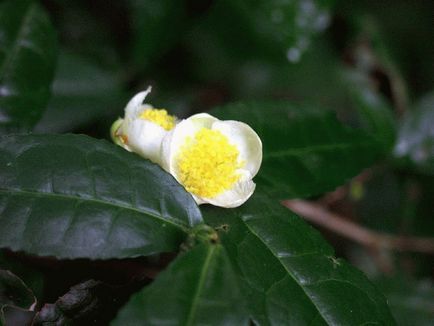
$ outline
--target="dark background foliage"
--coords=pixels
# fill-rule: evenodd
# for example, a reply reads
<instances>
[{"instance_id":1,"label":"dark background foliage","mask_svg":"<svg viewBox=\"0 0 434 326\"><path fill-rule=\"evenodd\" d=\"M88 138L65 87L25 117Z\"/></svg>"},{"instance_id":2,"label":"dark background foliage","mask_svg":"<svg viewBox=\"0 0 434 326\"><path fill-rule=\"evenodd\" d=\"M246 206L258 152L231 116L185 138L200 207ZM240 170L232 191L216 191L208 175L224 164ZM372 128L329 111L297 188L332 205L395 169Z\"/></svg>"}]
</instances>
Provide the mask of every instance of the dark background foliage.
<instances>
[{"instance_id":1,"label":"dark background foliage","mask_svg":"<svg viewBox=\"0 0 434 326\"><path fill-rule=\"evenodd\" d=\"M109 139L109 129L112 122L123 113L124 104L134 93L152 85L154 89L148 101L155 106L167 109L181 118L235 101L288 101L306 108L324 108L335 112L340 120L350 126L367 131L381 144L382 152L376 164L341 188L324 196L327 187L316 184L317 192L310 198L341 217L369 230L407 239L434 237L434 4L431 0L295 1L290 10L282 11L279 1L200 0L129 0L123 1L85 0L40 0L37 10L45 10L54 27L54 31L41 31L37 46L45 59L36 58L31 68L17 62L12 69L28 71L25 79L14 79L7 72L1 75L0 104L7 109L1 112L1 133L24 129L39 133L81 133L97 138ZM175 257L171 253L142 258L100 261L39 258L5 249L0 254L0 266L18 275L37 296L39 308L48 303L41 318L62 315L65 321L78 320L83 324L96 321L102 324L109 322L131 294L150 282ZM319 229L336 250L337 254L365 272L387 297L392 312L400 325L431 325L434 319L433 254L432 242L427 253L404 245L360 244L322 224ZM18 101L7 92L10 85L29 92L38 99L26 112L28 98ZM245 121L256 121L240 106L233 117ZM294 193L286 193L282 198L306 195L301 187ZM278 178L271 168L263 179ZM51 47L46 44L57 37L59 45ZM276 127L277 133L286 137L292 135ZM9 12L20 16L19 5ZM306 130L320 123L313 119ZM366 151L366 161L374 153ZM93 307L92 313L85 312L89 305ZM14 124L15 120L25 121L20 125ZM257 184L267 184L261 178ZM5 50L0 50L0 61Z\"/></svg>"}]
</instances>

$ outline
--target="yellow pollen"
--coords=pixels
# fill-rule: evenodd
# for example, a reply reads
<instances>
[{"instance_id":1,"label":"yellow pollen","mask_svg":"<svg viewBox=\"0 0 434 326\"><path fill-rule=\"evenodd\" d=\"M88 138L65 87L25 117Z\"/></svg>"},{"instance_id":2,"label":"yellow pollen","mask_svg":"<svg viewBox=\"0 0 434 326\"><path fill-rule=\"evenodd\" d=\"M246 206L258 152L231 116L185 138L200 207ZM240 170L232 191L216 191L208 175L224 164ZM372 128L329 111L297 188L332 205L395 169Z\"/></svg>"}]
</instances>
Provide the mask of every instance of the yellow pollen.
<instances>
[{"instance_id":1,"label":"yellow pollen","mask_svg":"<svg viewBox=\"0 0 434 326\"><path fill-rule=\"evenodd\" d=\"M180 151L176 158L177 164L178 174L180 181L188 191L200 197L207 198L212 198L229 189L239 180L240 176L237 170L246 164L243 162L239 161L239 152L236 146L230 144L227 138L220 131L202 128L193 137L187 137L184 144L180 147Z\"/></svg>"},{"instance_id":2,"label":"yellow pollen","mask_svg":"<svg viewBox=\"0 0 434 326\"><path fill-rule=\"evenodd\" d=\"M141 113L139 117L142 119L147 120L153 122L157 124L166 130L171 130L175 125L175 120L176 120L175 116L169 115L167 111L164 109L147 109Z\"/></svg>"}]
</instances>

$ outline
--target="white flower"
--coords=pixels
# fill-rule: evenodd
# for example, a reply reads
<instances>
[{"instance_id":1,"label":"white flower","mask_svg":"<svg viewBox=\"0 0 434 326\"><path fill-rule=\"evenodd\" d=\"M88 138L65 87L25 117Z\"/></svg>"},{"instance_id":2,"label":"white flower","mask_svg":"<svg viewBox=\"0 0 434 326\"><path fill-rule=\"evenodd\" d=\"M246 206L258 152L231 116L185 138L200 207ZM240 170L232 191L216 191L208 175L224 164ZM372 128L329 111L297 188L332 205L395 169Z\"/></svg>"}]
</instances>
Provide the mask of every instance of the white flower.
<instances>
[{"instance_id":1,"label":"white flower","mask_svg":"<svg viewBox=\"0 0 434 326\"><path fill-rule=\"evenodd\" d=\"M198 204L208 203L223 207L237 207L244 203L254 192L255 184L252 179L258 172L262 159L262 144L260 139L253 129L246 124L238 121L221 121L209 114L201 113L182 121L163 139L162 150L162 167L170 173L191 193Z\"/></svg>"},{"instance_id":2,"label":"white flower","mask_svg":"<svg viewBox=\"0 0 434 326\"><path fill-rule=\"evenodd\" d=\"M161 165L161 145L163 139L167 134L176 124L176 118L168 114L166 110L162 109L156 109L148 104L143 104L144 100L151 90L151 86L148 89L135 95L129 102L125 108L125 115L124 119L119 119L112 125L111 132L112 138L115 143L148 159L156 163Z\"/></svg>"}]
</instances>

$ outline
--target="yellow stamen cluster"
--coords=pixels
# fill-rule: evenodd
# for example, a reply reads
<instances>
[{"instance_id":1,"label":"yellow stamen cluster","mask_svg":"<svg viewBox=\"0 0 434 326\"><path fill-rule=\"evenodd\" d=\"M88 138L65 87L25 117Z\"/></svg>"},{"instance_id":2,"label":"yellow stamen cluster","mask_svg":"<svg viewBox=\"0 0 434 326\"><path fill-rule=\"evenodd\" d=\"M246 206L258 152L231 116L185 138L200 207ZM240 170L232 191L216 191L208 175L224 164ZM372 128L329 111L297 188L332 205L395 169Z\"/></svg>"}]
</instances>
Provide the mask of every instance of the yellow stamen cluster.
<instances>
[{"instance_id":1,"label":"yellow stamen cluster","mask_svg":"<svg viewBox=\"0 0 434 326\"><path fill-rule=\"evenodd\" d=\"M166 130L171 130L175 125L176 118L173 116L168 114L168 112L164 109L147 109L141 113L139 117L142 119L147 120L153 122L157 124Z\"/></svg>"},{"instance_id":2,"label":"yellow stamen cluster","mask_svg":"<svg viewBox=\"0 0 434 326\"><path fill-rule=\"evenodd\" d=\"M236 171L245 164L239 161L239 152L236 146L230 144L227 138L220 131L202 128L192 137L187 137L185 142L181 147L176 159L177 161L178 174L180 181L188 191L200 197L207 198L212 198L229 189L239 180L240 176Z\"/></svg>"}]
</instances>

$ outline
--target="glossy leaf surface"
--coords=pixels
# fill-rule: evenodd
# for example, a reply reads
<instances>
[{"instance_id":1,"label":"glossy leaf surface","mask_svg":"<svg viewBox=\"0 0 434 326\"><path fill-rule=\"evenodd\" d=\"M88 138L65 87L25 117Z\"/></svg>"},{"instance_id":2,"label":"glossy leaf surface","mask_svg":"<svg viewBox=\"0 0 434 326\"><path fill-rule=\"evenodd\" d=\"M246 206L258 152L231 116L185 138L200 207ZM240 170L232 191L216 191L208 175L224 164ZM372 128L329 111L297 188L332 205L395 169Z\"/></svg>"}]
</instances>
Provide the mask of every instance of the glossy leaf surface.
<instances>
[{"instance_id":1,"label":"glossy leaf surface","mask_svg":"<svg viewBox=\"0 0 434 326\"><path fill-rule=\"evenodd\" d=\"M10 129L31 128L41 117L49 98L51 81L53 76L56 60L56 36L47 14L37 3L29 0L9 0L0 3L0 127Z\"/></svg>"},{"instance_id":2,"label":"glossy leaf surface","mask_svg":"<svg viewBox=\"0 0 434 326\"><path fill-rule=\"evenodd\" d=\"M239 325L249 325L249 320L245 312L237 278L233 271L225 250L221 245L203 244L194 248L190 251L177 257L167 269L161 273L153 283L132 297L129 302L120 312L113 325Z\"/></svg>"},{"instance_id":3,"label":"glossy leaf surface","mask_svg":"<svg viewBox=\"0 0 434 326\"><path fill-rule=\"evenodd\" d=\"M247 103L230 104L210 112L225 120L238 120L247 123L257 132L263 143L263 162L260 170L255 180L260 186L268 186L277 197L281 198L288 197L292 198L316 195L333 189L359 173L374 162L378 155L378 145L376 141L362 132L350 129L338 122L331 112L293 106L286 102L253 102Z\"/></svg>"},{"instance_id":4,"label":"glossy leaf surface","mask_svg":"<svg viewBox=\"0 0 434 326\"><path fill-rule=\"evenodd\" d=\"M252 318L261 325L360 325L364 324L381 325L393 325L394 323L387 306L385 298L369 281L363 274L344 261L335 257L332 249L313 228L275 201L257 191L245 205L230 211L207 206L202 210L206 222L220 230L222 241L244 281L245 293Z\"/></svg>"},{"instance_id":5,"label":"glossy leaf surface","mask_svg":"<svg viewBox=\"0 0 434 326\"><path fill-rule=\"evenodd\" d=\"M2 137L0 143L0 225L0 246L40 255L51 255L63 258L76 258L81 257L98 259L131 257L178 249L189 227L201 221L201 215L193 199L175 180L156 165L105 141L99 141L82 135L23 135Z\"/></svg>"}]
</instances>

